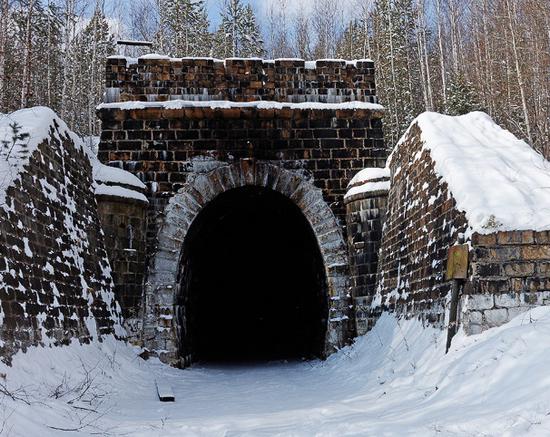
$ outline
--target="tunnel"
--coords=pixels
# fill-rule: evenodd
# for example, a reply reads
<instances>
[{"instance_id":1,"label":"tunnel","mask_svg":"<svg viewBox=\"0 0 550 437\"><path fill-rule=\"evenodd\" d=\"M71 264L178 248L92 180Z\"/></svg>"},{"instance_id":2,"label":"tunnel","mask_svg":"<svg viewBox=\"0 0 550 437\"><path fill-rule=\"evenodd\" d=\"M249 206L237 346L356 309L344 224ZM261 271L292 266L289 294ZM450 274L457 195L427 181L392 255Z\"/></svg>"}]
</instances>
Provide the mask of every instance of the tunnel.
<instances>
[{"instance_id":1,"label":"tunnel","mask_svg":"<svg viewBox=\"0 0 550 437\"><path fill-rule=\"evenodd\" d=\"M190 362L248 361L323 358L328 312L326 272L320 250L312 228L298 207L288 197L267 188L247 186L233 189L220 194L205 206L192 223L185 238L180 268L177 313L179 329L180 355Z\"/></svg>"}]
</instances>

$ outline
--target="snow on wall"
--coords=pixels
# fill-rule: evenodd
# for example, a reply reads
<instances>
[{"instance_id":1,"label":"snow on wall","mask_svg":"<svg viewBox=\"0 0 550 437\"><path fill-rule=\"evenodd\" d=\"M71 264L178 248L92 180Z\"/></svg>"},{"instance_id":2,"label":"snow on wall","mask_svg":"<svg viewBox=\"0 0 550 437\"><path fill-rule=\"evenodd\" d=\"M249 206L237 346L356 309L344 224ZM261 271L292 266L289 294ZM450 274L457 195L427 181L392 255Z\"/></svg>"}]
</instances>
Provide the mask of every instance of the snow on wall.
<instances>
[{"instance_id":1,"label":"snow on wall","mask_svg":"<svg viewBox=\"0 0 550 437\"><path fill-rule=\"evenodd\" d=\"M425 149L422 140L422 131L418 125L413 124L406 136L394 150L388 162L391 173L391 185L388 193L386 218L382 235L376 286L368 301L372 314L377 315L386 310L399 312L411 316L420 315L427 321L440 326L444 325L446 297L451 285L445 281L445 273L448 248L457 242L459 233L464 233L466 229L466 220L463 214L457 209L448 189L447 183L438 176L429 150Z\"/></svg>"},{"instance_id":2,"label":"snow on wall","mask_svg":"<svg viewBox=\"0 0 550 437\"><path fill-rule=\"evenodd\" d=\"M382 230L387 203L387 196L390 185L390 169L374 167L361 170L350 181L344 200L346 207L346 223L353 296L355 307L355 322L358 335L362 335L372 328L376 320L370 316L370 298L374 294Z\"/></svg>"},{"instance_id":3,"label":"snow on wall","mask_svg":"<svg viewBox=\"0 0 550 437\"><path fill-rule=\"evenodd\" d=\"M92 170L93 178L96 183L95 188L95 192L96 196L105 196L116 197L128 200L136 200L141 202L148 203L147 197L141 192L146 191L146 186L136 176L131 173L119 168L105 165L98 160L97 154L99 143L99 137L87 137L83 139L84 145L84 150L87 154L92 166Z\"/></svg>"},{"instance_id":4,"label":"snow on wall","mask_svg":"<svg viewBox=\"0 0 550 437\"><path fill-rule=\"evenodd\" d=\"M47 346L64 344L75 338L87 342L104 334L124 335L120 322L120 309L114 297L110 265L107 259L97 212L91 166L87 153L80 140L50 109L39 107L19 111L0 117L0 139L4 144L0 167L2 173L0 218L0 353L3 360L8 361L13 353L32 345L43 345ZM21 126L14 145L12 127L14 122Z\"/></svg>"},{"instance_id":5,"label":"snow on wall","mask_svg":"<svg viewBox=\"0 0 550 437\"><path fill-rule=\"evenodd\" d=\"M235 102L223 100L201 101L183 100L182 99L159 102L128 101L124 102L105 103L98 105L97 110L108 109L131 110L153 108L169 109L198 108L226 109L237 108L252 108L268 110L273 109L279 110L287 108L297 110L361 110L384 111L384 107L379 104L358 101L337 103L304 102L300 103L285 103L269 101L239 102Z\"/></svg>"},{"instance_id":6,"label":"snow on wall","mask_svg":"<svg viewBox=\"0 0 550 437\"><path fill-rule=\"evenodd\" d=\"M355 196L371 193L382 192L387 192L390 187L390 169L386 167L384 168L366 168L357 173L348 184L348 190L343 198L347 200Z\"/></svg>"},{"instance_id":7,"label":"snow on wall","mask_svg":"<svg viewBox=\"0 0 550 437\"><path fill-rule=\"evenodd\" d=\"M486 113L475 112L466 115L454 117L433 113L423 113L412 123L418 125L421 131L422 150L428 150L435 165L435 172L446 182L459 210L464 211L470 228L469 233L492 233L498 231L531 230L541 231L550 229L550 163L525 142L516 138L513 134L497 125ZM400 142L406 141L410 134L409 130Z\"/></svg>"},{"instance_id":8,"label":"snow on wall","mask_svg":"<svg viewBox=\"0 0 550 437\"><path fill-rule=\"evenodd\" d=\"M459 117L451 117L428 113L422 115L413 123L388 160L391 171L391 185L388 196L388 209L382 238L376 291L370 298L371 317L384 310L397 311L409 317L420 316L426 321L444 327L447 319L450 283L445 277L449 248L459 242L460 236L465 236L470 247L468 279L464 283L460 301L460 321L467 333L478 333L488 328L500 325L532 307L550 304L550 233L543 216L549 202L541 194L550 182L547 162L527 145L499 127L486 114L474 113Z\"/></svg>"}]
</instances>

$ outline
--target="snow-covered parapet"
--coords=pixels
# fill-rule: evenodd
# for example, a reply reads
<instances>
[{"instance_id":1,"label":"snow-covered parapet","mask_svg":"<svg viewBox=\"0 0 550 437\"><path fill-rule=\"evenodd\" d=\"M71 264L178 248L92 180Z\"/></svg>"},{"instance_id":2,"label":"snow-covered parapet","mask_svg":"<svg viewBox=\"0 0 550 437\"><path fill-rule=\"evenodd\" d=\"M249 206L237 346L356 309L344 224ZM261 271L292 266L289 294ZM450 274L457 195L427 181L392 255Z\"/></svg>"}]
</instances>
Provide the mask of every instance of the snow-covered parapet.
<instances>
[{"instance_id":1,"label":"snow-covered parapet","mask_svg":"<svg viewBox=\"0 0 550 437\"><path fill-rule=\"evenodd\" d=\"M152 108L169 109L201 108L220 109L247 108L253 108L263 110L280 110L284 109L307 110L357 110L384 111L384 107L380 104L356 101L352 102L334 103L307 102L297 103L284 103L272 101L236 102L223 100L201 101L194 101L178 99L169 101L155 102L131 101L111 103L105 103L98 105L97 109L100 110L104 109L135 110Z\"/></svg>"},{"instance_id":2,"label":"snow-covered parapet","mask_svg":"<svg viewBox=\"0 0 550 437\"><path fill-rule=\"evenodd\" d=\"M93 178L96 184L95 189L96 196L105 196L129 200L134 200L145 203L149 203L144 193L147 187L136 176L129 172L119 168L105 165L98 160L96 156L97 145L99 138L95 137L95 144L88 144L86 151L92 165Z\"/></svg>"},{"instance_id":3,"label":"snow-covered parapet","mask_svg":"<svg viewBox=\"0 0 550 437\"><path fill-rule=\"evenodd\" d=\"M362 195L386 195L390 188L390 170L387 168L366 168L357 173L352 179L348 185L348 190L345 195L345 200L351 200Z\"/></svg>"},{"instance_id":4,"label":"snow-covered parapet","mask_svg":"<svg viewBox=\"0 0 550 437\"><path fill-rule=\"evenodd\" d=\"M423 150L428 151L434 163L434 170L448 186L449 191L456 202L456 208L465 213L471 233L489 234L498 231L531 230L539 231L550 230L550 163L524 141L518 139L513 134L497 125L486 113L474 112L466 115L453 117L434 113L423 113L411 124L420 128L422 147L412 158L418 160ZM403 137L397 147L409 138L410 130Z\"/></svg>"}]
</instances>

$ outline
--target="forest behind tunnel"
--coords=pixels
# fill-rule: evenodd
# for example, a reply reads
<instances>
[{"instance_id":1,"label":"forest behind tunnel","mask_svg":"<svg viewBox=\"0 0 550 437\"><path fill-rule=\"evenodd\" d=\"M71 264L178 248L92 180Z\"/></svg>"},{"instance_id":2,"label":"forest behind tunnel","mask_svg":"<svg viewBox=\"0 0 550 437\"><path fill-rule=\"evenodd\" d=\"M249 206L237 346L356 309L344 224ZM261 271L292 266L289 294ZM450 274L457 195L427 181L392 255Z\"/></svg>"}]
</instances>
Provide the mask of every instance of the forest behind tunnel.
<instances>
[{"instance_id":1,"label":"forest behind tunnel","mask_svg":"<svg viewBox=\"0 0 550 437\"><path fill-rule=\"evenodd\" d=\"M325 268L316 238L311 227L299 208L288 198L272 190L256 187L243 187L230 190L218 196L204 208L194 221L185 240L181 271L180 306L181 356L191 356L193 361L255 361L285 359L306 359L323 356L328 314L327 291Z\"/></svg>"}]
</instances>

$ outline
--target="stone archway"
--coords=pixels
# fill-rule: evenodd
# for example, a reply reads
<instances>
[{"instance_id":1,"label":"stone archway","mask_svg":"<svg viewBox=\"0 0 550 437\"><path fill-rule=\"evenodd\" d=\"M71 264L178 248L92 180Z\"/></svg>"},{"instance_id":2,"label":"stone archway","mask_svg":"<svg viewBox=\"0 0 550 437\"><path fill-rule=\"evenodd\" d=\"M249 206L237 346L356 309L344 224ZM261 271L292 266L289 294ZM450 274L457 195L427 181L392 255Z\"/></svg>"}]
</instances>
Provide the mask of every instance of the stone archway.
<instances>
[{"instance_id":1,"label":"stone archway","mask_svg":"<svg viewBox=\"0 0 550 437\"><path fill-rule=\"evenodd\" d=\"M347 343L351 331L347 248L340 228L332 211L323 199L322 191L298 174L266 162L244 159L237 163L223 165L206 173L195 175L171 198L159 225L157 250L151 260L145 289L143 338L145 347L158 355L165 362L175 365L188 364L188 357L179 350L181 327L176 312L176 305L180 281L179 275L185 239L191 226L201 211L220 194L242 187L251 186L267 188L281 194L292 201L300 210L311 227L319 248L326 276L328 317L323 354L328 355Z\"/></svg>"}]
</instances>

